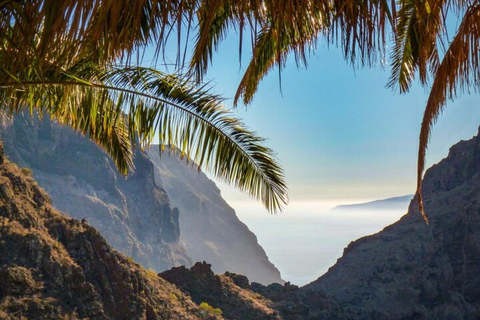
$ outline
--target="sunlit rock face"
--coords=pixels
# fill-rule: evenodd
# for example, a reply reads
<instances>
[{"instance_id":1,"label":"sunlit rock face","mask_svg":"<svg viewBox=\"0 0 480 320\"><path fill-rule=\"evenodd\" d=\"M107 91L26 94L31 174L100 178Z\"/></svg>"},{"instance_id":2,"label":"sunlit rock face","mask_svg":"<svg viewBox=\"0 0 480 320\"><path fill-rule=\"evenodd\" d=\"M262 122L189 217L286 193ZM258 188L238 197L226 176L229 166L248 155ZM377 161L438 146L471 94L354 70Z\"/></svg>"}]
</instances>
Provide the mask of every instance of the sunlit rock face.
<instances>
[{"instance_id":1,"label":"sunlit rock face","mask_svg":"<svg viewBox=\"0 0 480 320\"><path fill-rule=\"evenodd\" d=\"M161 271L179 265L192 263L179 239L180 232L177 209L171 209L166 192L158 187L154 179L154 166L145 153L137 151L135 155L135 173L125 178L120 175L107 155L93 143L68 128L54 124L47 119L43 121L20 116L9 122L5 122L1 137L4 142L5 152L11 160L20 166L30 168L33 172L33 176L50 195L55 207L77 219L84 219L91 225L98 229L112 246L130 256L145 267Z\"/></svg>"},{"instance_id":2,"label":"sunlit rock face","mask_svg":"<svg viewBox=\"0 0 480 320\"><path fill-rule=\"evenodd\" d=\"M160 272L179 265L192 266L192 261L208 261L215 272L222 273L228 271L244 274L254 281L262 283L283 282L279 272L269 260L252 232L237 217L234 210L222 199L219 188L202 173L181 161L165 155L159 158L158 147L153 147L148 153L137 151L135 155L135 173L126 178L119 175L113 163L105 153L86 138L46 119L42 121L19 116L10 121L2 120L0 136L4 141L6 154L13 162L33 170L33 176L50 195L55 207L77 219L84 219L100 231L110 244L146 267Z\"/></svg>"},{"instance_id":3,"label":"sunlit rock face","mask_svg":"<svg viewBox=\"0 0 480 320\"><path fill-rule=\"evenodd\" d=\"M480 138L476 136L470 140L460 142L451 148L448 157L432 167L426 173L423 186L425 210L430 221L429 226L424 222L418 210L416 198L412 200L408 212L397 222L374 235L365 237L351 243L344 251L343 257L323 276L306 286L302 290L321 290L338 301L343 306L346 317L352 319L479 319L480 315Z\"/></svg>"},{"instance_id":4,"label":"sunlit rock face","mask_svg":"<svg viewBox=\"0 0 480 320\"><path fill-rule=\"evenodd\" d=\"M173 206L178 207L180 212L180 237L193 261L206 261L211 264L214 272L221 273L228 271L245 275L252 281L268 284L275 282L283 283L278 270L269 260L263 248L258 244L257 237L238 218L235 212L225 201L221 196L220 190L205 174L173 155L164 154L160 157L158 146L153 146L147 152L155 167L155 180L167 193Z\"/></svg>"},{"instance_id":5,"label":"sunlit rock face","mask_svg":"<svg viewBox=\"0 0 480 320\"><path fill-rule=\"evenodd\" d=\"M199 310L189 297L174 286L158 277L155 272L147 271L129 258L110 247L100 233L86 222L70 218L54 209L48 196L29 175L29 170L21 170L8 160L2 161L0 156L0 319L12 320L17 319L99 319L198 319Z\"/></svg>"}]
</instances>

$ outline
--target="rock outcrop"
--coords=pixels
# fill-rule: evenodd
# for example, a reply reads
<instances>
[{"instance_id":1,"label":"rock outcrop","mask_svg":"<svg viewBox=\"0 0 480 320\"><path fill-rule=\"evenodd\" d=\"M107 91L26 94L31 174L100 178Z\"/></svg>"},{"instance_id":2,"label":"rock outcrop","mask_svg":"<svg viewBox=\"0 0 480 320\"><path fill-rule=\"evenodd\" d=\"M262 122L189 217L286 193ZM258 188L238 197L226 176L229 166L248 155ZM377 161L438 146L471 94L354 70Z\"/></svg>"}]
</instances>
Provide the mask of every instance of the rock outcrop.
<instances>
[{"instance_id":1,"label":"rock outcrop","mask_svg":"<svg viewBox=\"0 0 480 320\"><path fill-rule=\"evenodd\" d=\"M412 200L407 214L397 222L374 235L365 237L351 243L344 251L343 257L324 275L300 290L323 291L341 304L348 319L480 319L480 141L480 136L467 141L462 141L451 148L448 157L426 171L423 186L425 210L430 220L429 226L424 222L418 210L417 199Z\"/></svg>"},{"instance_id":2,"label":"rock outcrop","mask_svg":"<svg viewBox=\"0 0 480 320\"><path fill-rule=\"evenodd\" d=\"M234 211L221 196L220 191L213 181L200 171L195 169L184 161L180 161L175 155L164 154L160 157L158 146L152 146L148 151L149 157L155 165L155 177L157 182L167 193L173 206L178 207L180 212L180 237L193 261L206 261L211 264L214 272L221 273L228 271L243 274L253 281L265 284L276 283L283 283L278 269L271 263L262 247L258 244L257 237L239 220Z\"/></svg>"},{"instance_id":3,"label":"rock outcrop","mask_svg":"<svg viewBox=\"0 0 480 320\"><path fill-rule=\"evenodd\" d=\"M122 254L111 248L98 232L85 221L80 221L64 216L52 208L51 201L44 191L38 187L31 177L26 176L29 170L21 170L7 160L1 159L0 170L0 319L8 319L173 319L185 319L212 318L213 316L204 317L201 309L173 285L158 277L155 272L146 270ZM218 320L223 317L215 316Z\"/></svg>"},{"instance_id":4,"label":"rock outcrop","mask_svg":"<svg viewBox=\"0 0 480 320\"><path fill-rule=\"evenodd\" d=\"M191 264L191 261L179 240L180 231L178 217L179 211L170 207L168 197L164 190L158 187L154 180L154 166L144 152L137 151L135 155L135 173L125 178L119 174L113 163L103 151L87 139L74 132L69 128L55 124L46 119L42 121L35 118L17 116L12 121L5 121L1 134L4 144L5 152L12 161L33 171L33 177L50 195L56 208L79 220L83 219L100 231L110 245L126 254L147 268L153 268L159 272L178 265Z\"/></svg>"},{"instance_id":5,"label":"rock outcrop","mask_svg":"<svg viewBox=\"0 0 480 320\"><path fill-rule=\"evenodd\" d=\"M159 274L159 276L174 284L188 293L197 304L205 303L213 308L219 308L226 319L237 320L251 319L262 320L270 320L281 319L279 315L272 307L273 303L269 300L254 292L249 289L249 280L245 277L229 273L225 275L215 275L211 268L211 264L198 262L188 270L185 266L172 268L172 269ZM240 277L243 280L238 283Z\"/></svg>"}]
</instances>

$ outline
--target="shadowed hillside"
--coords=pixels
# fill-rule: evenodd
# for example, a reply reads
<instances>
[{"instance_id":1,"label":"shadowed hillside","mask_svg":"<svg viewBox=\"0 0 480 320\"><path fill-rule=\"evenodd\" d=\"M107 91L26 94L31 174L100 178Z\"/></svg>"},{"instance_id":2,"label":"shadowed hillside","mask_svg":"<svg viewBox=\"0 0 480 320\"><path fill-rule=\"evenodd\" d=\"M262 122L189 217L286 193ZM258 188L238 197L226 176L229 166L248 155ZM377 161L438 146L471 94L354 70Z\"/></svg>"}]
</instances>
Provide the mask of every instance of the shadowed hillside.
<instances>
[{"instance_id":1,"label":"shadowed hillside","mask_svg":"<svg viewBox=\"0 0 480 320\"><path fill-rule=\"evenodd\" d=\"M135 155L135 173L126 178L120 175L108 155L90 141L74 132L70 128L54 124L47 119L40 121L35 118L17 116L12 120L5 123L1 135L4 142L5 152L11 160L20 166L30 168L36 181L49 193L55 207L77 219L86 219L88 223L97 228L110 244L146 267L161 271L176 265L192 264L179 240L180 231L178 219L178 210L170 207L167 194L154 181L154 166L144 153L137 151Z\"/></svg>"},{"instance_id":2,"label":"shadowed hillside","mask_svg":"<svg viewBox=\"0 0 480 320\"><path fill-rule=\"evenodd\" d=\"M14 165L0 157L0 319L195 319L202 314L198 307L177 288L158 277L155 273L144 269L130 259L111 248L95 229L86 222L81 222L64 216L52 208L50 198L37 185L32 178L26 176Z\"/></svg>"},{"instance_id":3,"label":"shadowed hillside","mask_svg":"<svg viewBox=\"0 0 480 320\"><path fill-rule=\"evenodd\" d=\"M257 237L238 218L235 212L225 201L222 197L219 189L204 173L195 169L184 161L180 161L177 156L165 154L160 157L158 146L153 146L147 152L155 167L155 178L159 185L165 189L173 206L178 207L180 212L180 237L193 261L206 261L211 264L214 272L221 273L228 271L243 274L253 281L268 284L275 282L283 283L278 270L269 260L263 248L258 244Z\"/></svg>"},{"instance_id":4,"label":"shadowed hillside","mask_svg":"<svg viewBox=\"0 0 480 320\"><path fill-rule=\"evenodd\" d=\"M343 257L324 275L317 280L306 286L302 290L320 290L338 301L344 308L348 318L353 319L480 319L480 137L476 136L470 140L460 142L451 148L448 157L428 170L424 178L423 188L425 211L430 220L430 225L425 224L418 210L416 199L412 200L407 214L398 221L377 234L354 241L345 249Z\"/></svg>"}]
</instances>

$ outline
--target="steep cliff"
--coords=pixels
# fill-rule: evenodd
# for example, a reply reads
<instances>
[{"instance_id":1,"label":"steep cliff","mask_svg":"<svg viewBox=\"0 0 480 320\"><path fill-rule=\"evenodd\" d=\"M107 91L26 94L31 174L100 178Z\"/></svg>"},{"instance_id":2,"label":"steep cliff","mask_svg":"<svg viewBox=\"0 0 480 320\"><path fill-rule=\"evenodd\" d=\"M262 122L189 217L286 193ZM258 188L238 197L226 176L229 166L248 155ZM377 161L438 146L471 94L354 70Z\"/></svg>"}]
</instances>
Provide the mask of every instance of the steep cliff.
<instances>
[{"instance_id":1,"label":"steep cliff","mask_svg":"<svg viewBox=\"0 0 480 320\"><path fill-rule=\"evenodd\" d=\"M351 243L344 251L343 257L324 275L317 280L306 286L302 290L321 290L338 301L342 306L348 319L480 319L480 141L480 136L467 141L462 141L451 148L448 157L432 167L426 173L423 186L425 210L430 220L430 225L424 223L417 208L416 198L412 200L408 212L397 222L374 235L362 238Z\"/></svg>"},{"instance_id":2,"label":"steep cliff","mask_svg":"<svg viewBox=\"0 0 480 320\"><path fill-rule=\"evenodd\" d=\"M29 170L21 170L0 156L0 319L8 319L173 319L184 319L213 318L206 314L185 295L173 285L158 277L155 272L145 270L129 258L111 248L95 229L85 221L80 221L66 217L52 208L50 199L27 174Z\"/></svg>"},{"instance_id":3,"label":"steep cliff","mask_svg":"<svg viewBox=\"0 0 480 320\"><path fill-rule=\"evenodd\" d=\"M113 163L104 152L87 139L75 133L71 129L54 124L47 119L41 120L18 116L13 120L4 122L1 137L4 142L5 152L12 161L23 167L27 167L33 170L33 176L50 195L56 208L78 219L85 219L100 232L112 246L130 256L145 267L162 271L177 265L192 264L179 240L180 233L177 209L171 209L167 194L154 182L154 166L143 152L137 151L135 157L136 172L126 178L118 174Z\"/></svg>"},{"instance_id":4,"label":"steep cliff","mask_svg":"<svg viewBox=\"0 0 480 320\"><path fill-rule=\"evenodd\" d=\"M147 268L152 268L160 272L178 265L192 266L192 261L207 261L212 264L215 272L221 273L228 271L244 274L253 280L262 283L283 282L279 272L269 260L254 234L238 219L233 209L221 198L220 191L205 175L173 157L165 156L159 159L158 147L154 146L148 153L137 151L135 157L135 173L126 178L118 174L112 162L104 152L87 139L73 132L68 128L51 123L48 119L41 121L27 117L16 116L12 121L3 121L0 138L4 140L5 152L13 162L33 170L33 176L49 194L55 207L77 219L85 219L100 232L112 246L130 256Z\"/></svg>"},{"instance_id":5,"label":"steep cliff","mask_svg":"<svg viewBox=\"0 0 480 320\"><path fill-rule=\"evenodd\" d=\"M221 273L228 271L243 274L253 281L268 284L275 282L283 283L278 270L269 260L264 250L258 243L256 236L239 220L234 211L221 196L220 190L205 174L173 155L164 154L160 157L158 146L152 146L147 152L155 167L155 178L159 185L165 189L173 206L178 207L180 212L180 228L181 240L185 244L188 255L195 261L206 261L211 264L214 272Z\"/></svg>"}]
</instances>

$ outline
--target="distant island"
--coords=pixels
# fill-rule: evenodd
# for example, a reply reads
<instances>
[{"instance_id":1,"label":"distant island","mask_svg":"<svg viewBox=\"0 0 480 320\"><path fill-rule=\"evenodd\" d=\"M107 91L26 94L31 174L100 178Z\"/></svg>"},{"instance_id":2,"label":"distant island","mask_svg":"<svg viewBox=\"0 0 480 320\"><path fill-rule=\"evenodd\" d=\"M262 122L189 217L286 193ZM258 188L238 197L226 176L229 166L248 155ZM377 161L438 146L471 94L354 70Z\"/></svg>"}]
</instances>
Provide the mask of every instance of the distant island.
<instances>
[{"instance_id":1,"label":"distant island","mask_svg":"<svg viewBox=\"0 0 480 320\"><path fill-rule=\"evenodd\" d=\"M343 205L340 205L333 208L332 211L349 210L394 210L403 209L407 210L409 203L413 197L412 193L409 195L401 196L384 199L363 203Z\"/></svg>"}]
</instances>

